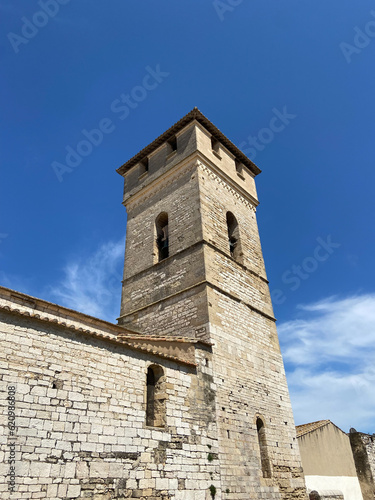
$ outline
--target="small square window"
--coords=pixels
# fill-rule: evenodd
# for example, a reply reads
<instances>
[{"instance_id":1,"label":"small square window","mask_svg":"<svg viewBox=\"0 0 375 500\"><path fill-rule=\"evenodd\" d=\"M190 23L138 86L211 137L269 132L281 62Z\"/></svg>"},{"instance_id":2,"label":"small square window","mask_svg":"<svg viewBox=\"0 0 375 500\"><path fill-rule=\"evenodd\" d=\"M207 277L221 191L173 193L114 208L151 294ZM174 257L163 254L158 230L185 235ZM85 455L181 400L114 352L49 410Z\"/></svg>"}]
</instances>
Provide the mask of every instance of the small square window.
<instances>
[{"instance_id":1,"label":"small square window","mask_svg":"<svg viewBox=\"0 0 375 500\"><path fill-rule=\"evenodd\" d=\"M149 161L147 157L140 163L139 172L139 176L141 176L146 173L148 172L149 168Z\"/></svg>"},{"instance_id":2,"label":"small square window","mask_svg":"<svg viewBox=\"0 0 375 500\"><path fill-rule=\"evenodd\" d=\"M177 140L176 136L173 136L168 142L170 149L169 153L171 153L177 151Z\"/></svg>"},{"instance_id":3,"label":"small square window","mask_svg":"<svg viewBox=\"0 0 375 500\"><path fill-rule=\"evenodd\" d=\"M240 161L236 159L235 161L235 165L236 171L239 177L241 177L243 179L245 178L243 172L243 165Z\"/></svg>"},{"instance_id":4,"label":"small square window","mask_svg":"<svg viewBox=\"0 0 375 500\"><path fill-rule=\"evenodd\" d=\"M211 147L213 152L217 157L221 158L220 151L220 144L218 140L216 140L212 135L211 140Z\"/></svg>"}]
</instances>

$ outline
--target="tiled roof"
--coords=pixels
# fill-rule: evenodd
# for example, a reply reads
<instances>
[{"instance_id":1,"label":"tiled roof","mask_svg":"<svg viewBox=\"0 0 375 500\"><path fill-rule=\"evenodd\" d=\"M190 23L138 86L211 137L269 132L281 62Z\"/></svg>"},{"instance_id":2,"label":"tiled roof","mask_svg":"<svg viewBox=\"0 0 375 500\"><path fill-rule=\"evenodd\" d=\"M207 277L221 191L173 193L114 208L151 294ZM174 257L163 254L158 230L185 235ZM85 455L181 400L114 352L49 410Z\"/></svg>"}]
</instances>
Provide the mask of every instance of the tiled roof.
<instances>
[{"instance_id":1,"label":"tiled roof","mask_svg":"<svg viewBox=\"0 0 375 500\"><path fill-rule=\"evenodd\" d=\"M2 295L0 302L0 309L7 312L39 321L51 323L76 332L79 334L123 345L132 350L139 351L193 366L197 365L185 356L178 356L159 350L156 345L152 346L151 338L133 334L136 333L122 327L64 307L0 286L0 295ZM200 343L199 341L178 337L177 341L191 344ZM152 340L167 343L175 340L172 338L154 338ZM23 300L25 304L15 304L12 300L13 296ZM142 340L147 340L150 342L147 346L142 344ZM135 339L139 340L138 344Z\"/></svg>"},{"instance_id":2,"label":"tiled roof","mask_svg":"<svg viewBox=\"0 0 375 500\"><path fill-rule=\"evenodd\" d=\"M305 424L297 426L296 425L296 429L297 437L300 437L311 432L320 428L332 422L329 420L321 420L314 422Z\"/></svg>"},{"instance_id":3,"label":"tiled roof","mask_svg":"<svg viewBox=\"0 0 375 500\"><path fill-rule=\"evenodd\" d=\"M195 120L202 125L237 158L251 171L256 175L260 173L261 171L246 155L225 136L222 132L195 107L194 109L187 114L181 119L137 154L116 170L121 176L128 170L149 155L166 141L170 139L179 131L192 121Z\"/></svg>"}]
</instances>

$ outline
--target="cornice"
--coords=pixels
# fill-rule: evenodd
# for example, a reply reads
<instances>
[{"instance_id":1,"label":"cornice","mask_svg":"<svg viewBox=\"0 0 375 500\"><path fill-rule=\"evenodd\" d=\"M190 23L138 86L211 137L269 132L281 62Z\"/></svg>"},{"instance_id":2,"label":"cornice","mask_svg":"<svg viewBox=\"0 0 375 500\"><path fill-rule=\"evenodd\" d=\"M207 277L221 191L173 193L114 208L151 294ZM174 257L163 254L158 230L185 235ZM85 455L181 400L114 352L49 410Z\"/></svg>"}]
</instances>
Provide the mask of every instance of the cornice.
<instances>
[{"instance_id":1,"label":"cornice","mask_svg":"<svg viewBox=\"0 0 375 500\"><path fill-rule=\"evenodd\" d=\"M268 285L269 283L268 279L263 276L257 272L251 269L243 264L238 262L218 247L217 247L207 240L202 239L171 255L159 262L153 264L130 276L122 280L122 284L131 283L149 274L152 270L159 269L168 266L171 261L181 257L183 258L185 254L189 254L193 252L197 249L201 249L204 245L212 249L220 254L226 258L231 260L234 264L262 281Z\"/></svg>"},{"instance_id":2,"label":"cornice","mask_svg":"<svg viewBox=\"0 0 375 500\"><path fill-rule=\"evenodd\" d=\"M131 209L135 208L145 201L150 198L163 189L174 180L177 180L184 175L190 170L192 170L197 167L196 152L194 152L179 163L167 170L162 174L151 181L142 188L141 186L138 191L129 197L123 204L127 209Z\"/></svg>"},{"instance_id":3,"label":"cornice","mask_svg":"<svg viewBox=\"0 0 375 500\"><path fill-rule=\"evenodd\" d=\"M256 212L256 208L259 204L258 200L240 186L230 177L214 163L202 153L198 151L197 153L201 161L198 161L198 165L204 172L210 176L210 178L216 181L235 197L235 198L246 206L255 213Z\"/></svg>"},{"instance_id":4,"label":"cornice","mask_svg":"<svg viewBox=\"0 0 375 500\"><path fill-rule=\"evenodd\" d=\"M129 197L123 204L128 209L133 209L162 190L173 181L177 180L184 175L190 170L201 167L204 172L221 185L234 197L239 201L244 204L247 208L255 213L259 203L258 200L245 190L199 150L194 151L194 152L179 163L173 166L162 174L154 179L142 188L141 186L138 191Z\"/></svg>"},{"instance_id":5,"label":"cornice","mask_svg":"<svg viewBox=\"0 0 375 500\"><path fill-rule=\"evenodd\" d=\"M204 280L164 297L153 302L140 307L120 316L118 319L123 319L155 306L161 303L171 299L182 294L193 290L199 287L207 286L215 290L233 300L239 303L244 305L254 312L276 323L276 318L258 308L243 300L206 279Z\"/></svg>"},{"instance_id":6,"label":"cornice","mask_svg":"<svg viewBox=\"0 0 375 500\"><path fill-rule=\"evenodd\" d=\"M124 175L128 170L147 156L151 154L155 149L160 147L166 141L178 133L189 124L194 121L196 121L202 125L210 134L216 138L237 158L255 175L259 174L262 171L209 120L196 107L192 110L166 131L120 167L116 170L120 175Z\"/></svg>"}]
</instances>

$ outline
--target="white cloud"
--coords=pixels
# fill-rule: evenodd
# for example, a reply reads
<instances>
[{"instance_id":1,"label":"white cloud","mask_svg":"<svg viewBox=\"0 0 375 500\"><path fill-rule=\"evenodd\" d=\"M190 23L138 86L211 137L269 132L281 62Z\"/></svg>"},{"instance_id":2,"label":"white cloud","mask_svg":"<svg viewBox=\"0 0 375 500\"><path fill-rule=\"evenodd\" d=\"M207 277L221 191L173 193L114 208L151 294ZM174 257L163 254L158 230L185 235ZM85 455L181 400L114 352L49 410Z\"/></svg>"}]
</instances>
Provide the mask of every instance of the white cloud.
<instances>
[{"instance_id":1,"label":"white cloud","mask_svg":"<svg viewBox=\"0 0 375 500\"><path fill-rule=\"evenodd\" d=\"M297 319L280 324L278 328L296 423L300 424L321 419L329 419L347 432L351 426L363 432L374 432L375 394L375 294L363 294L345 298L331 297L316 303L300 306Z\"/></svg>"},{"instance_id":2,"label":"white cloud","mask_svg":"<svg viewBox=\"0 0 375 500\"><path fill-rule=\"evenodd\" d=\"M102 245L92 254L86 257L79 256L68 263L64 269L64 276L61 282L49 288L47 293L51 300L65 306L99 318L114 322L119 315L120 309L121 286L124 251L124 240L116 242L109 242Z\"/></svg>"}]
</instances>

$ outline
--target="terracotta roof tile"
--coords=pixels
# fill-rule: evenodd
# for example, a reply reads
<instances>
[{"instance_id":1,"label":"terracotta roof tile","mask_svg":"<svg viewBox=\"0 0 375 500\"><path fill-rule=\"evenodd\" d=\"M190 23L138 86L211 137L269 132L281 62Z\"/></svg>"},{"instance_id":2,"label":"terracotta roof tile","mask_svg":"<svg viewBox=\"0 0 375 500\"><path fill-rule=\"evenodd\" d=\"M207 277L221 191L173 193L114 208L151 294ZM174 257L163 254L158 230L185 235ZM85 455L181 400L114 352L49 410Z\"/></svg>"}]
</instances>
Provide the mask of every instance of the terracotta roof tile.
<instances>
[{"instance_id":1,"label":"terracotta roof tile","mask_svg":"<svg viewBox=\"0 0 375 500\"><path fill-rule=\"evenodd\" d=\"M129 348L135 350L159 356L160 357L193 366L197 364L189 360L162 352L154 348L147 347L143 345L135 345L126 341L126 336L124 337L112 335L106 335L93 330L83 328L71 323L67 323L56 318L45 316L40 316L39 314L35 314L15 308L7 306L0 306L0 308L14 314L33 318L39 321L53 323L71 330L76 331L89 336L124 345Z\"/></svg>"},{"instance_id":2,"label":"terracotta roof tile","mask_svg":"<svg viewBox=\"0 0 375 500\"><path fill-rule=\"evenodd\" d=\"M332 422L329 420L319 420L321 421L317 421L297 426L296 425L296 429L297 437L300 437L304 435L322 427Z\"/></svg>"}]
</instances>

